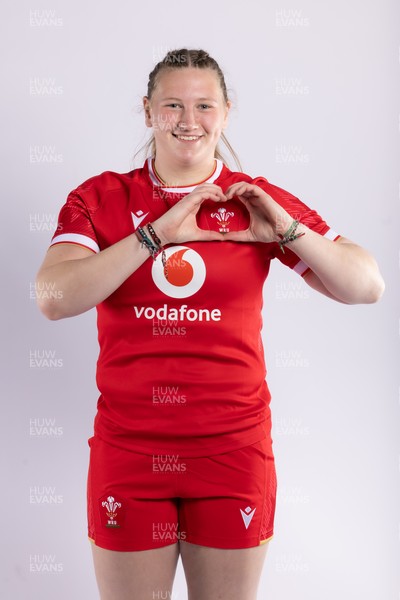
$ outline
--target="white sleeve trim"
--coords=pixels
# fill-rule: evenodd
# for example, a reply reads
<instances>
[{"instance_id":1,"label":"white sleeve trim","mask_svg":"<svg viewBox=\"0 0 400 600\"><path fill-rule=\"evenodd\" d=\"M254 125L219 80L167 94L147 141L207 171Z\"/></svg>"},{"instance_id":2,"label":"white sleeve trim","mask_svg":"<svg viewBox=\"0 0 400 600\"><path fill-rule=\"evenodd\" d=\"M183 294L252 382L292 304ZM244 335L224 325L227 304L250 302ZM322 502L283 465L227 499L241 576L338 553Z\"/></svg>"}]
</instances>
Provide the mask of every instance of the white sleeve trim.
<instances>
[{"instance_id":1,"label":"white sleeve trim","mask_svg":"<svg viewBox=\"0 0 400 600\"><path fill-rule=\"evenodd\" d=\"M300 276L304 274L307 269L309 268L307 264L304 261L300 260L299 261L294 267L293 270L300 275ZM322 236L325 237L331 240L335 240L339 235L334 230L330 229Z\"/></svg>"},{"instance_id":2,"label":"white sleeve trim","mask_svg":"<svg viewBox=\"0 0 400 600\"><path fill-rule=\"evenodd\" d=\"M73 243L81 245L86 247L92 250L97 253L99 253L100 249L97 243L91 238L87 236L80 234L66 233L68 234L61 234L54 237L50 245L50 246L54 245L58 243Z\"/></svg>"},{"instance_id":3,"label":"white sleeve trim","mask_svg":"<svg viewBox=\"0 0 400 600\"><path fill-rule=\"evenodd\" d=\"M339 237L339 234L333 230L331 229L329 229L323 237L327 237L326 238L331 240L335 240L335 238Z\"/></svg>"},{"instance_id":4,"label":"white sleeve trim","mask_svg":"<svg viewBox=\"0 0 400 600\"><path fill-rule=\"evenodd\" d=\"M302 275L308 268L308 266L304 261L300 260L295 266L293 269L294 271L300 275Z\"/></svg>"}]
</instances>

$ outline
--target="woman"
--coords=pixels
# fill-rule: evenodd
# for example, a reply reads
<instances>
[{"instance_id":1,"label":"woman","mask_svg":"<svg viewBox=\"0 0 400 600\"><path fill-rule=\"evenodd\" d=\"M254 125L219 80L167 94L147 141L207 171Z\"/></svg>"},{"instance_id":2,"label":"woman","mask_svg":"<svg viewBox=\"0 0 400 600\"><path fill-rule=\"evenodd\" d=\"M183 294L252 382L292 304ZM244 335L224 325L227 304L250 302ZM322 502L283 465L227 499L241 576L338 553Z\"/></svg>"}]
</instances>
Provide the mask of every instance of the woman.
<instances>
[{"instance_id":1,"label":"woman","mask_svg":"<svg viewBox=\"0 0 400 600\"><path fill-rule=\"evenodd\" d=\"M153 154L141 168L126 174L107 172L86 181L70 194L60 213L59 226L38 275L38 284L51 283L61 299L39 301L41 310L50 320L71 317L97 306L100 349L97 378L100 395L93 437L88 482L88 517L96 574L102 600L170 598L178 556L182 559L191 600L254 600L273 525L276 485L271 436L269 398L261 337L262 290L272 258L277 258L302 276L311 287L341 303L376 303L385 287L374 259L365 250L333 232L320 217L292 195L263 179L229 171L221 160L217 146L227 122L230 106L223 75L217 63L206 52L185 49L169 52L150 74L147 96L143 100L146 124L153 130Z\"/></svg>"}]
</instances>

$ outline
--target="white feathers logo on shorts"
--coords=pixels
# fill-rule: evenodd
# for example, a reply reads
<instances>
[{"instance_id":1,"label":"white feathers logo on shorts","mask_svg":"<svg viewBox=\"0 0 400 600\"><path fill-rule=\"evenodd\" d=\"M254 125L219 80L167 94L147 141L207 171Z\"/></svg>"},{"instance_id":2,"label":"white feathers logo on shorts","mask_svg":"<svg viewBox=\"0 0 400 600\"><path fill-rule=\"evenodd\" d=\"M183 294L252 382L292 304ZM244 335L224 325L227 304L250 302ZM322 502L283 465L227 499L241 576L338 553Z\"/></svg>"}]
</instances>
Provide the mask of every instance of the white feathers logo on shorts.
<instances>
[{"instance_id":1,"label":"white feathers logo on shorts","mask_svg":"<svg viewBox=\"0 0 400 600\"><path fill-rule=\"evenodd\" d=\"M168 280L165 277L161 254L158 255L152 266L152 278L157 287L166 295L173 298L186 298L193 295L201 288L204 283L206 275L206 269L205 264L201 256L193 249L183 246L173 246L165 249L167 262Z\"/></svg>"},{"instance_id":2,"label":"white feathers logo on shorts","mask_svg":"<svg viewBox=\"0 0 400 600\"><path fill-rule=\"evenodd\" d=\"M120 524L117 521L118 510L121 509L122 505L121 502L116 501L113 496L108 496L106 501L101 501L101 506L105 509L105 513L107 517L107 523L105 523L106 527L119 528Z\"/></svg>"}]
</instances>

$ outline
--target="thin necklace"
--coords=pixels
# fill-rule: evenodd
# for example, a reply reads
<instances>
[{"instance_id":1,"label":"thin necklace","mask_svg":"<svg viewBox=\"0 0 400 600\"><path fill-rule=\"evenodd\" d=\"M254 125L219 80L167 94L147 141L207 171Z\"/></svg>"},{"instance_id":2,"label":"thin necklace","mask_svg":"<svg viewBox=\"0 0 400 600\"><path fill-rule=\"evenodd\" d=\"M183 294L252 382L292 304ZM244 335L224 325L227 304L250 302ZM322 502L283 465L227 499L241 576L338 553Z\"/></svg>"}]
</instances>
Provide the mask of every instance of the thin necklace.
<instances>
[{"instance_id":1,"label":"thin necklace","mask_svg":"<svg viewBox=\"0 0 400 600\"><path fill-rule=\"evenodd\" d=\"M216 169L217 164L214 158L214 165L212 170L210 174L204 179L196 184L191 184L190 186L184 185L186 186L172 186L175 187L190 187L194 185L198 185L208 180L214 173ZM157 170L155 166L155 159L153 158L152 164L154 172L157 177L162 184L166 187L170 187L165 180L162 179Z\"/></svg>"}]
</instances>

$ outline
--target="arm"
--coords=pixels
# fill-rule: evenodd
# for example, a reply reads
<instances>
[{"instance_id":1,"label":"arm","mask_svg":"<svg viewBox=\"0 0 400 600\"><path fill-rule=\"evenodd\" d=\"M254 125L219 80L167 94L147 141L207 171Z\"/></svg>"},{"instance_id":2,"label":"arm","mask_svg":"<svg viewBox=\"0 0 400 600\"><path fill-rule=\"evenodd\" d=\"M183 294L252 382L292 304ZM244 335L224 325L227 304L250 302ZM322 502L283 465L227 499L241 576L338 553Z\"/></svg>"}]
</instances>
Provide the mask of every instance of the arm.
<instances>
[{"instance_id":1,"label":"arm","mask_svg":"<svg viewBox=\"0 0 400 600\"><path fill-rule=\"evenodd\" d=\"M341 238L335 242L331 241L299 224L298 232L305 231L305 235L286 245L302 260L312 269L305 275L304 279L310 287L331 298L347 304L368 303L378 302L384 291L384 283L375 260L366 250L345 238Z\"/></svg>"},{"instance_id":2,"label":"arm","mask_svg":"<svg viewBox=\"0 0 400 600\"><path fill-rule=\"evenodd\" d=\"M50 247L39 271L36 280L39 289L50 289L59 294L51 294L57 298L38 297L39 308L47 318L54 320L78 315L96 306L111 294L146 261L150 259L149 251L141 245L135 234L132 234L96 254L87 248L72 243L61 243ZM196 214L205 198L216 202L225 201L226 199L220 188L212 184L205 184L197 188L159 218L153 222L154 228L161 240L162 244L199 240L223 240L222 234L211 231L204 231L198 228L196 222Z\"/></svg>"},{"instance_id":3,"label":"arm","mask_svg":"<svg viewBox=\"0 0 400 600\"><path fill-rule=\"evenodd\" d=\"M55 320L80 314L99 304L121 285L127 278L149 258L149 251L142 246L134 233L126 238L97 254L86 248L75 244L63 243L50 247L37 275L36 282L39 289L50 289L59 293L53 294L54 298L38 297L38 305L43 314L51 320Z\"/></svg>"},{"instance_id":4,"label":"arm","mask_svg":"<svg viewBox=\"0 0 400 600\"><path fill-rule=\"evenodd\" d=\"M296 232L306 234L286 245L312 270L306 275L305 280L311 287L333 299L348 304L377 302L384 291L384 283L375 260L366 250L344 238L334 242L300 224ZM243 182L232 185L226 192L227 199L238 196L246 206L250 214L250 225L246 231L227 233L224 238L236 241L280 242L281 237L288 229L293 220L292 216L268 194L258 186Z\"/></svg>"}]
</instances>

